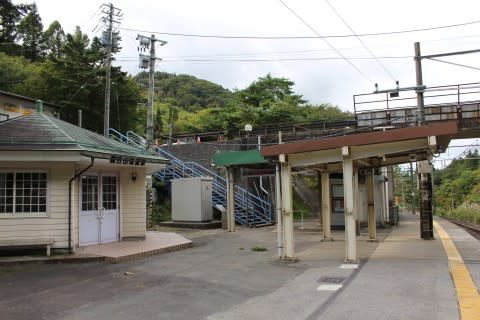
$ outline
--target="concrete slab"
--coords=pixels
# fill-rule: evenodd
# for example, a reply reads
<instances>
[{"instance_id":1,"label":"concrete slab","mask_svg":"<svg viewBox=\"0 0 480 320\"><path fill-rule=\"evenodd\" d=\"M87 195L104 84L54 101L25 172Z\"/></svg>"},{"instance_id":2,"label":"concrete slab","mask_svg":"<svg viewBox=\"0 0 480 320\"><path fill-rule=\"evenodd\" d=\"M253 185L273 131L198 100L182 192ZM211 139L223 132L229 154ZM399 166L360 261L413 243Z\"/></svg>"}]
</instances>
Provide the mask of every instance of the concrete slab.
<instances>
[{"instance_id":1,"label":"concrete slab","mask_svg":"<svg viewBox=\"0 0 480 320\"><path fill-rule=\"evenodd\" d=\"M129 261L144 257L191 248L193 245L192 241L176 233L162 232L147 232L144 240L123 241L93 246L84 247L79 249L79 253L101 256L105 257L105 261L111 263L116 263Z\"/></svg>"},{"instance_id":2,"label":"concrete slab","mask_svg":"<svg viewBox=\"0 0 480 320\"><path fill-rule=\"evenodd\" d=\"M197 319L367 319L458 319L457 300L450 277L446 257L441 248L440 240L424 241L419 239L418 216L405 216L398 227L378 231L379 243L369 243L364 232L357 239L361 260L358 269L343 269L344 249L343 232L333 232L335 242L321 242L322 234L315 228L295 231L295 248L300 259L298 263L287 264L276 261L276 235L273 227L256 229L240 228L235 233L227 233L221 230L189 230L181 233L196 243L192 250L175 252L120 264L82 264L19 266L0 269L0 305L3 319L61 319L68 320L85 319L126 320L167 319L172 320ZM342 285L337 291L316 291L321 285ZM266 247L267 251L255 252L250 249L256 246Z\"/></svg>"},{"instance_id":3,"label":"concrete slab","mask_svg":"<svg viewBox=\"0 0 480 320\"><path fill-rule=\"evenodd\" d=\"M471 277L480 292L480 240L475 238L465 230L450 222L441 218L434 219L440 224L449 235L463 259L463 260L469 271Z\"/></svg>"},{"instance_id":4,"label":"concrete slab","mask_svg":"<svg viewBox=\"0 0 480 320\"><path fill-rule=\"evenodd\" d=\"M359 319L408 319L412 320L437 319L459 319L455 290L450 275L447 259L440 240L431 240L427 241L419 239L419 227L418 216L403 215L400 223L382 243L380 243L365 265L348 287L344 289L337 299L331 303L329 307L312 314L311 319L330 319L334 320Z\"/></svg>"}]
</instances>

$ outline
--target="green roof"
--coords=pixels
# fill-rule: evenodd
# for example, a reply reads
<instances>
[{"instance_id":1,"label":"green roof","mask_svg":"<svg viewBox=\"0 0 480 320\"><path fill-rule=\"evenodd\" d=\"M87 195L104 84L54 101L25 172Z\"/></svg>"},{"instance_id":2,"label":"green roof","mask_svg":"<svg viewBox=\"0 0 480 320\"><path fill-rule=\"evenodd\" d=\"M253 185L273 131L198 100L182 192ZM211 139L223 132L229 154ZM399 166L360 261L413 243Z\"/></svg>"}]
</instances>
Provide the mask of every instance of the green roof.
<instances>
[{"instance_id":1,"label":"green roof","mask_svg":"<svg viewBox=\"0 0 480 320\"><path fill-rule=\"evenodd\" d=\"M213 162L216 166L223 167L241 165L248 165L265 164L269 162L261 155L260 150L254 149L256 150L237 151L233 151L223 152L218 153L213 156Z\"/></svg>"},{"instance_id":2,"label":"green roof","mask_svg":"<svg viewBox=\"0 0 480 320\"><path fill-rule=\"evenodd\" d=\"M145 151L85 129L43 113L36 112L29 115L11 119L0 123L0 150L31 151L31 150L46 151L79 151L85 154L98 154L111 155L125 157L132 157L144 159L150 162L168 162L168 160L151 153Z\"/></svg>"}]
</instances>

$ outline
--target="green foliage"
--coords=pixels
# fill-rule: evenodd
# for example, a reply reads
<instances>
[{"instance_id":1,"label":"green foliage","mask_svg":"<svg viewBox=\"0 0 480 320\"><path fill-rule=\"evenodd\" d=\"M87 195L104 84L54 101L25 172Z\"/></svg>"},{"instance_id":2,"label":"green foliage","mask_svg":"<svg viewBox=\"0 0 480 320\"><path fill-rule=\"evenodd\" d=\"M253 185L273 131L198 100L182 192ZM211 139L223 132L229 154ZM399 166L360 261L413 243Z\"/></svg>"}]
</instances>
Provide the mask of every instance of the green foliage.
<instances>
[{"instance_id":1,"label":"green foliage","mask_svg":"<svg viewBox=\"0 0 480 320\"><path fill-rule=\"evenodd\" d=\"M152 204L152 208L151 221L152 225L157 225L162 222L169 221L171 221L171 205L170 200L166 200L161 204L156 203Z\"/></svg>"},{"instance_id":2,"label":"green foliage","mask_svg":"<svg viewBox=\"0 0 480 320\"><path fill-rule=\"evenodd\" d=\"M292 88L293 82L284 78L274 78L269 75L260 78L245 89L232 92L205 80L201 80L191 76L162 73L156 73L156 86L158 90L156 107L161 109L162 117L157 119L164 124L173 124L172 129L173 133L223 131L227 134L237 132L246 122L256 126L282 122L298 122L316 120L336 120L349 118L349 114L344 112L337 107L327 104L318 105L306 104L299 95L294 94ZM137 75L136 79L145 87L147 83L146 73ZM168 134L169 126L161 125L161 133L157 131L157 136ZM255 91L255 98L250 94ZM264 96L264 100L259 99Z\"/></svg>"},{"instance_id":3,"label":"green foliage","mask_svg":"<svg viewBox=\"0 0 480 320\"><path fill-rule=\"evenodd\" d=\"M157 101L165 103L173 103L173 105L187 111L194 111L209 107L223 107L228 104L232 97L232 93L226 89L217 84L188 75L179 75L162 72L155 72L155 88L157 95ZM148 88L148 75L145 71L136 76L137 81L144 87Z\"/></svg>"},{"instance_id":4,"label":"green foliage","mask_svg":"<svg viewBox=\"0 0 480 320\"><path fill-rule=\"evenodd\" d=\"M264 247L260 246L255 246L251 248L252 251L257 252L263 252L268 251L268 249Z\"/></svg>"},{"instance_id":5,"label":"green foliage","mask_svg":"<svg viewBox=\"0 0 480 320\"><path fill-rule=\"evenodd\" d=\"M305 102L300 95L293 94L293 88L294 82L285 78L275 78L268 74L264 77L261 77L256 81L251 84L245 89L238 92L238 96L243 103L264 109L268 109L275 103L288 100L290 104L298 105Z\"/></svg>"},{"instance_id":6,"label":"green foliage","mask_svg":"<svg viewBox=\"0 0 480 320\"><path fill-rule=\"evenodd\" d=\"M57 59L61 57L63 53L63 49L65 42L65 34L63 29L59 22L55 20L50 25L45 32L44 35L45 46L47 51L46 54L51 59Z\"/></svg>"},{"instance_id":7,"label":"green foliage","mask_svg":"<svg viewBox=\"0 0 480 320\"><path fill-rule=\"evenodd\" d=\"M480 203L480 199L478 191L480 191L480 156L477 150L473 152L469 152L464 159L455 160L448 166L442 170L436 171L434 175L435 195L437 206L444 209L454 209L463 204Z\"/></svg>"},{"instance_id":8,"label":"green foliage","mask_svg":"<svg viewBox=\"0 0 480 320\"><path fill-rule=\"evenodd\" d=\"M22 19L18 27L19 34L22 41L22 55L26 58L32 61L37 61L41 60L44 56L45 52L45 47L43 29L43 25L37 7L34 2L30 7L28 14Z\"/></svg>"},{"instance_id":9,"label":"green foliage","mask_svg":"<svg viewBox=\"0 0 480 320\"><path fill-rule=\"evenodd\" d=\"M465 206L461 207L451 210L446 210L442 209L436 211L438 215L462 221L476 224L480 224L480 206L476 205L477 206Z\"/></svg>"},{"instance_id":10,"label":"green foliage","mask_svg":"<svg viewBox=\"0 0 480 320\"><path fill-rule=\"evenodd\" d=\"M27 13L29 9L29 5L23 4L13 4L11 0L0 0L0 52L4 52L11 55L18 55L20 52L20 45L16 43L18 36L18 24L22 17Z\"/></svg>"},{"instance_id":11,"label":"green foliage","mask_svg":"<svg viewBox=\"0 0 480 320\"><path fill-rule=\"evenodd\" d=\"M21 40L21 52L24 57L14 56L15 52L4 50L7 54L0 52L0 90L16 93L54 103L66 107L60 111L62 118L76 124L78 108L84 111L84 127L99 133L103 132L103 118L105 87L105 52L98 38L91 39L77 27L73 33L66 34L58 21L54 21L44 33L40 17L36 5L26 6L15 6L11 5L0 9L0 24L9 24L4 20L7 16L14 25L6 36L7 30L2 29L0 34L14 41ZM111 127L121 130L138 130L141 134L144 127L144 117L141 113L145 110L138 110L138 104L142 99L142 93L135 79L124 72L118 67L113 67L111 71L111 90L110 121ZM14 19L12 12L17 12ZM22 14L26 16L21 19Z\"/></svg>"},{"instance_id":12,"label":"green foliage","mask_svg":"<svg viewBox=\"0 0 480 320\"><path fill-rule=\"evenodd\" d=\"M102 133L105 87L105 50L97 37L91 39L78 27L71 33L65 33L59 21L53 21L45 31L36 5L15 5L9 0L0 0L0 42L6 42L0 48L0 70L0 89L65 106L61 113L62 118L75 124L78 109L83 109L85 128ZM247 123L261 125L282 122L299 122L313 120L331 120L348 118L349 114L330 104L314 105L308 104L300 95L293 93L294 82L288 79L273 77L269 74L255 81L244 89L231 91L217 84L188 75L180 75L158 72L155 75L155 106L154 133L156 138L163 137L170 133L216 131L223 131L228 135L236 132ZM121 131L133 130L141 134L145 134L146 110L138 104L146 99L148 74L143 72L133 77L128 75L118 67L113 67L111 72L112 84L111 90L110 121L111 127ZM120 51L120 37L115 33L113 53Z\"/></svg>"}]
</instances>

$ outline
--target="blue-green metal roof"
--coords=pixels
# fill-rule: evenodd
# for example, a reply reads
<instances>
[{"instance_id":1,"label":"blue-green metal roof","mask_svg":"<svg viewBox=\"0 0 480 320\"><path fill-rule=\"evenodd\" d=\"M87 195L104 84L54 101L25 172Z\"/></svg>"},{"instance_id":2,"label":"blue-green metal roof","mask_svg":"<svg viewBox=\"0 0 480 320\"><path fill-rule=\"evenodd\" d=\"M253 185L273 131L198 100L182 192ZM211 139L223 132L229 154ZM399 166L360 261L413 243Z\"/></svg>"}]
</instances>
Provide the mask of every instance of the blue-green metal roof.
<instances>
[{"instance_id":1,"label":"blue-green metal roof","mask_svg":"<svg viewBox=\"0 0 480 320\"><path fill-rule=\"evenodd\" d=\"M122 156L133 157L158 162L168 162L168 160L156 155L104 136L61 120L43 113L36 112L29 115L11 119L0 123L0 150L18 150L27 151L32 150L55 151L80 151L92 153Z\"/></svg>"},{"instance_id":2,"label":"blue-green metal roof","mask_svg":"<svg viewBox=\"0 0 480 320\"><path fill-rule=\"evenodd\" d=\"M260 150L254 149L256 150L234 151L222 152L218 153L213 156L213 162L216 166L223 167L233 166L265 164L269 162L261 155Z\"/></svg>"}]
</instances>

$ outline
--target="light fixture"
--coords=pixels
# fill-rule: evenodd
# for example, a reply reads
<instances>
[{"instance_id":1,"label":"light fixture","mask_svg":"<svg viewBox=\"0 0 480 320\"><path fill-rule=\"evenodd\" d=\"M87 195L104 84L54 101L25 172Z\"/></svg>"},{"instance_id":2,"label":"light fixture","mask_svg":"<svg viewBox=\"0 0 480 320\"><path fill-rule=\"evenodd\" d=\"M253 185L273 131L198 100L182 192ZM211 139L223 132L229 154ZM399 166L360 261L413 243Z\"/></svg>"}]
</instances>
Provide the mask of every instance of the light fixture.
<instances>
[{"instance_id":1,"label":"light fixture","mask_svg":"<svg viewBox=\"0 0 480 320\"><path fill-rule=\"evenodd\" d=\"M137 176L136 172L132 172L131 177L132 181L135 182L137 178Z\"/></svg>"}]
</instances>

